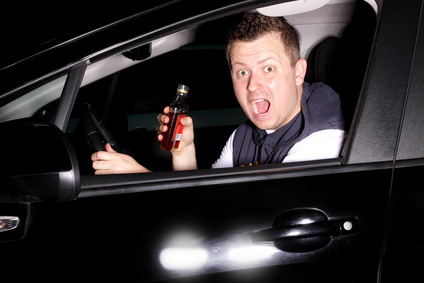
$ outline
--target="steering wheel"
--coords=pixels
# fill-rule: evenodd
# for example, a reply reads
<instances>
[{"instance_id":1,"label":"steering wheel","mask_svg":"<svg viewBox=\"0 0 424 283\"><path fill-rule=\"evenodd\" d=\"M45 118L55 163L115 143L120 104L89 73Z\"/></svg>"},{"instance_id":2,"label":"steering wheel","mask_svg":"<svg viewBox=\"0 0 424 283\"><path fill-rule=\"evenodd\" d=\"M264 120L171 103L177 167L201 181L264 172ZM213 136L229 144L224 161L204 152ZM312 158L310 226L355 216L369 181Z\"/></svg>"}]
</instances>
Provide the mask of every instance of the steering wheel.
<instances>
[{"instance_id":1,"label":"steering wheel","mask_svg":"<svg viewBox=\"0 0 424 283\"><path fill-rule=\"evenodd\" d=\"M83 103L79 108L79 112L85 132L86 138L88 143L90 147L93 152L101 151L105 151L105 144L109 142L114 150L120 153L125 153L122 148L114 137L110 130L99 116L97 112L93 106L87 103Z\"/></svg>"}]
</instances>

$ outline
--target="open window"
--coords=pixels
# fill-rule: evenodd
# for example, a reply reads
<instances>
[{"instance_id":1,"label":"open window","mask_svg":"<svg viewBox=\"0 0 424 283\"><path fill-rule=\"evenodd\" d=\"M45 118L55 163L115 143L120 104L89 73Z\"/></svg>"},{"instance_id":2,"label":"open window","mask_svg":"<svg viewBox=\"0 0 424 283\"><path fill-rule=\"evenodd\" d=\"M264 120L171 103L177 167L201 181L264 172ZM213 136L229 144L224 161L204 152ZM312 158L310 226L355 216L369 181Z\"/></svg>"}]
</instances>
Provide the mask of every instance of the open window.
<instances>
[{"instance_id":1,"label":"open window","mask_svg":"<svg viewBox=\"0 0 424 283\"><path fill-rule=\"evenodd\" d=\"M193 117L195 124L195 139L199 168L208 168L218 157L226 141L235 128L246 119L235 98L225 56L226 34L229 24L240 15L234 15L196 26L155 40L135 51L141 53L140 58L129 58L125 53L113 56L88 66L66 131L73 143L79 157L82 174L92 174L90 156L91 152L83 136L83 129L78 110L82 104L89 103L130 155L148 168L155 171L165 171L171 169L170 153L159 149L156 139L156 117L171 100L179 83L187 84L190 88L188 99L189 107L189 115ZM326 83L339 92L348 123L351 121L363 80L375 28L376 16L375 7L365 1L346 1L325 1L313 9L302 13L294 11L287 15L287 9L282 10L284 15L299 33L301 44L301 55L308 59L308 71L306 81L312 82L319 81ZM267 14L269 10L265 8L257 11ZM270 9L278 12L278 5Z\"/></svg>"}]
</instances>

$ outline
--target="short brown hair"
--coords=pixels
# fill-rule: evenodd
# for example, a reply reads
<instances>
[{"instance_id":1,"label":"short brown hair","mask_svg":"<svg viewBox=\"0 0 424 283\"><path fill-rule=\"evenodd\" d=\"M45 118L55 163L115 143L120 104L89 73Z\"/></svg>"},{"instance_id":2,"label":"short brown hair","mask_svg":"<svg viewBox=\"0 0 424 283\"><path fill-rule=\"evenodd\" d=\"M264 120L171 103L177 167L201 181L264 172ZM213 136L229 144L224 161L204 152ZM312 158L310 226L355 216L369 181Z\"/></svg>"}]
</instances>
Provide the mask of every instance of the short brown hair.
<instances>
[{"instance_id":1,"label":"short brown hair","mask_svg":"<svg viewBox=\"0 0 424 283\"><path fill-rule=\"evenodd\" d=\"M296 30L282 17L273 17L265 16L259 13L245 13L239 22L230 28L227 38L227 42L226 55L229 66L231 67L230 51L234 42L242 42L253 41L266 34L272 32L279 34L284 46L286 54L290 59L292 65L293 67L300 58L299 40Z\"/></svg>"}]
</instances>

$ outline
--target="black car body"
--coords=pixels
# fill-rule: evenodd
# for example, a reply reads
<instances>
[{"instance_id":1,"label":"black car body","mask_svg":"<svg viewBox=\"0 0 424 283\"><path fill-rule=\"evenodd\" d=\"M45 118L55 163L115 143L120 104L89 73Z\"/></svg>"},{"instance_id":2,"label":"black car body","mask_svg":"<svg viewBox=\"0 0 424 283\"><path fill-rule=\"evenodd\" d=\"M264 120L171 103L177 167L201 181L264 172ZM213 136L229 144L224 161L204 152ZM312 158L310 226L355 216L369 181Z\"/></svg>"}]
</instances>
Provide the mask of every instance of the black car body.
<instances>
[{"instance_id":1,"label":"black car body","mask_svg":"<svg viewBox=\"0 0 424 283\"><path fill-rule=\"evenodd\" d=\"M230 22L241 13L255 9L267 13L278 10L276 4L289 4L293 1L263 1L235 0L201 2L181 0L177 1L148 1L125 11L120 19L104 17L104 21L77 29L78 16L73 15L74 29L21 52L15 58L3 52L0 71L0 124L2 157L0 177L0 257L2 282L41 280L45 282L228 282L409 282L421 279L420 268L424 263L424 183L420 178L424 165L424 95L424 46L422 13L424 4L422 0L332 1L294 1L303 7L317 5L303 17L296 14L285 16L299 30L309 68L308 80L325 82L339 92L348 122L348 134L340 158L237 168L209 169L229 135L244 118L234 97L225 59L225 30ZM194 118L199 170L170 172L170 154L160 150L155 139L156 116L171 100L177 85L185 79L190 87L190 115ZM91 120L81 117L78 109L88 103L97 110L124 151L156 172L145 174L93 175L84 127ZM351 13L346 23L346 6ZM312 27L319 27L315 32L306 33Z\"/></svg>"}]
</instances>

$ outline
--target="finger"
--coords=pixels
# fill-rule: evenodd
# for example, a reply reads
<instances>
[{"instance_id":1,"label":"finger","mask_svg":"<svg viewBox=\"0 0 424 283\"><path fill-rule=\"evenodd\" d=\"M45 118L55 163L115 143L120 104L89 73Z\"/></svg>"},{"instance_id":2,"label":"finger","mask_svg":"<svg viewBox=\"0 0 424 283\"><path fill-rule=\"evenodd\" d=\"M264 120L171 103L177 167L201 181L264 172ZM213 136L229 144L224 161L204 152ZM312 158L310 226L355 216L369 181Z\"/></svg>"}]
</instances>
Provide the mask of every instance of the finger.
<instances>
[{"instance_id":1,"label":"finger","mask_svg":"<svg viewBox=\"0 0 424 283\"><path fill-rule=\"evenodd\" d=\"M160 113L159 115L158 113L157 119L160 123L165 115L166 117L169 112L170 108L169 106L166 106L163 111L164 114Z\"/></svg>"},{"instance_id":2,"label":"finger","mask_svg":"<svg viewBox=\"0 0 424 283\"><path fill-rule=\"evenodd\" d=\"M93 169L96 170L102 170L109 169L108 163L104 161L94 161L92 165Z\"/></svg>"},{"instance_id":3,"label":"finger","mask_svg":"<svg viewBox=\"0 0 424 283\"><path fill-rule=\"evenodd\" d=\"M114 155L115 154L105 151L98 151L92 155L92 161L101 161L101 160L105 161L112 160Z\"/></svg>"},{"instance_id":4,"label":"finger","mask_svg":"<svg viewBox=\"0 0 424 283\"><path fill-rule=\"evenodd\" d=\"M91 156L91 159L93 162L98 160L97 153L98 152L94 152Z\"/></svg>"},{"instance_id":5,"label":"finger","mask_svg":"<svg viewBox=\"0 0 424 283\"><path fill-rule=\"evenodd\" d=\"M109 174L109 171L107 170L95 170L94 174L97 175L104 175Z\"/></svg>"},{"instance_id":6,"label":"finger","mask_svg":"<svg viewBox=\"0 0 424 283\"><path fill-rule=\"evenodd\" d=\"M91 160L94 162L95 161L103 160L109 157L108 156L108 155L106 151L96 151L98 152L94 152L91 156Z\"/></svg>"},{"instance_id":7,"label":"finger","mask_svg":"<svg viewBox=\"0 0 424 283\"><path fill-rule=\"evenodd\" d=\"M116 153L116 152L112 147L110 144L111 143L106 143L105 148L107 152Z\"/></svg>"},{"instance_id":8,"label":"finger","mask_svg":"<svg viewBox=\"0 0 424 283\"><path fill-rule=\"evenodd\" d=\"M193 121L191 117L189 116L185 116L187 117L182 118L180 121L181 124L186 127L187 126L191 126L193 123Z\"/></svg>"},{"instance_id":9,"label":"finger","mask_svg":"<svg viewBox=\"0 0 424 283\"><path fill-rule=\"evenodd\" d=\"M165 124L169 122L169 117L167 115L163 114L158 114L157 119L160 125L161 124Z\"/></svg>"},{"instance_id":10,"label":"finger","mask_svg":"<svg viewBox=\"0 0 424 283\"><path fill-rule=\"evenodd\" d=\"M157 125L156 130L158 135L159 134L166 132L168 129L167 125L159 124L161 125Z\"/></svg>"}]
</instances>

